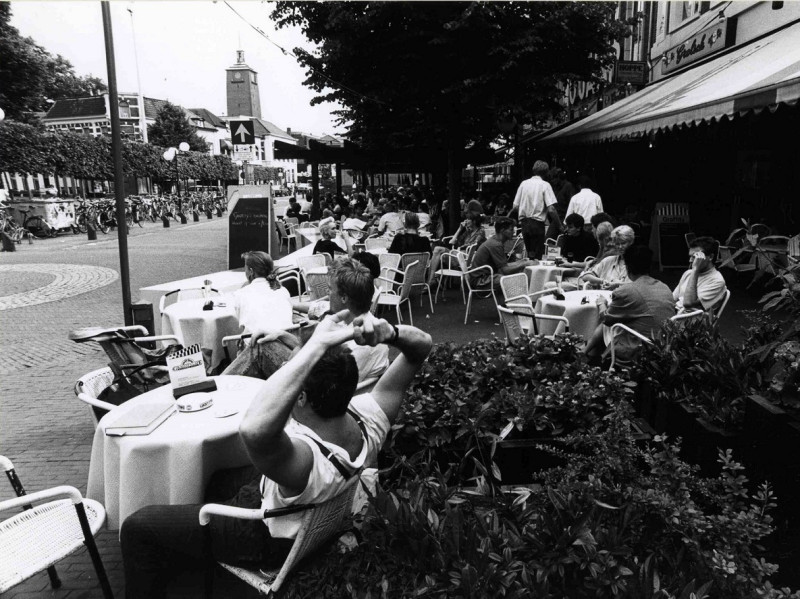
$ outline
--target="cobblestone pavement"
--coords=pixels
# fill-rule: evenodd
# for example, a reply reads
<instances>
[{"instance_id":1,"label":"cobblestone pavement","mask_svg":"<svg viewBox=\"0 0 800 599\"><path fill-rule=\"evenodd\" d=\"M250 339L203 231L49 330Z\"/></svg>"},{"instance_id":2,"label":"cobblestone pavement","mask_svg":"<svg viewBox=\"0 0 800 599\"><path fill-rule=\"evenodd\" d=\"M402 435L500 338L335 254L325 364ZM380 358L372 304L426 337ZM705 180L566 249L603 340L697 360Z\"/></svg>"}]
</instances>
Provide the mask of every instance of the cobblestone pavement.
<instances>
[{"instance_id":1,"label":"cobblestone pavement","mask_svg":"<svg viewBox=\"0 0 800 599\"><path fill-rule=\"evenodd\" d=\"M73 485L85 494L93 431L89 410L75 398L72 386L79 377L108 363L105 354L91 343L76 344L67 340L69 330L94 325L117 326L123 323L117 245L114 234L93 243L75 235L20 245L17 252L0 254L0 307L11 297L20 298L18 305L0 310L0 454L10 457L29 492L63 484ZM149 222L145 229L134 229L128 241L132 296L135 301L142 287L226 269L226 218L185 225L174 225L167 230ZM427 303L413 305L415 324L430 332L436 342L461 341L502 333L492 301L480 300L474 305L468 326L463 325L464 306L457 290L451 288L435 307L435 314L428 315ZM52 597L61 599L100 598L101 594L88 555L82 549L58 564L64 587L52 592L44 572L2 595L6 598ZM117 532L102 531L96 538L116 596L123 597L123 577ZM737 329L736 309L755 303L735 293L722 324ZM229 579L223 579L216 596L244 597L249 591ZM199 596L193 573L184 573L185 597ZM62 294L59 299L42 303L43 288L55 288ZM9 485L0 482L0 500L13 496Z\"/></svg>"}]
</instances>

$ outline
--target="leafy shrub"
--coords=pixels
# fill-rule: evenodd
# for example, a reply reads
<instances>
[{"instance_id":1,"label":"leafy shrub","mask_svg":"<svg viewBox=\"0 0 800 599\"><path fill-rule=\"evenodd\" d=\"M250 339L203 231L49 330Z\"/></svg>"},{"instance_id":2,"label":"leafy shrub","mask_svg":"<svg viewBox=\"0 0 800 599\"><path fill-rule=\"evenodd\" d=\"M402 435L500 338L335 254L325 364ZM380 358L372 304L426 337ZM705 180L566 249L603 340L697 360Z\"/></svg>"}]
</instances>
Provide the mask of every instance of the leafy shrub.
<instances>
[{"instance_id":1,"label":"leafy shrub","mask_svg":"<svg viewBox=\"0 0 800 599\"><path fill-rule=\"evenodd\" d=\"M463 457L475 443L494 442L504 428L511 427L517 436L529 437L558 435L577 430L588 430L619 404L629 407L628 399L633 393L631 385L618 375L588 366L577 347L579 337L564 334L553 339L523 336L511 347L496 338L477 340L463 345L447 344L436 346L410 388L401 414L394 427L393 446L397 452L407 454L419 449L444 450Z\"/></svg>"},{"instance_id":2,"label":"leafy shrub","mask_svg":"<svg viewBox=\"0 0 800 599\"><path fill-rule=\"evenodd\" d=\"M289 597L436 597L520 597L555 598L623 597L660 599L714 596L727 599L789 596L789 590L773 590L767 579L777 568L761 559L757 542L772 530L769 512L775 504L767 484L751 495L741 468L728 453L720 454L721 474L715 479L699 479L694 468L678 459L678 446L660 437L647 449L634 443L624 409L608 414L604 427L571 436L569 443L581 451L563 467L546 472L539 486L502 491L479 480L477 487L466 489L457 486L433 466L421 464L414 477L392 491L378 490L360 521L360 542L345 554L333 549L294 575L287 590Z\"/></svg>"},{"instance_id":3,"label":"leafy shrub","mask_svg":"<svg viewBox=\"0 0 800 599\"><path fill-rule=\"evenodd\" d=\"M743 350L731 344L721 336L717 324L709 314L704 317L688 321L665 323L660 336L654 340L654 344L645 346L637 361L635 377L649 380L657 394L672 401L683 402L696 409L705 420L726 430L739 430L744 417L744 399L755 382L754 373L748 367Z\"/></svg>"}]
</instances>

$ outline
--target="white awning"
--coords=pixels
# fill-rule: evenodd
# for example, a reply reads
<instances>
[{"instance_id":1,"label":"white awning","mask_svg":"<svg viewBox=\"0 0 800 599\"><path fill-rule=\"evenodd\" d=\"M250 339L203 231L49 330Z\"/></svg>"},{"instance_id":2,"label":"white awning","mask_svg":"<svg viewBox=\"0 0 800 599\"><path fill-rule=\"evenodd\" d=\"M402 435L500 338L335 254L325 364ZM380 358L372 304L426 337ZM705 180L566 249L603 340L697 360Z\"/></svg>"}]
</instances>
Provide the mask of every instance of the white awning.
<instances>
[{"instance_id":1,"label":"white awning","mask_svg":"<svg viewBox=\"0 0 800 599\"><path fill-rule=\"evenodd\" d=\"M668 79L652 84L639 92L575 123L541 138L539 142L580 143L639 136L678 125L696 124L767 108L774 110L781 104L794 105L800 97L800 23L796 23L784 29Z\"/></svg>"}]
</instances>

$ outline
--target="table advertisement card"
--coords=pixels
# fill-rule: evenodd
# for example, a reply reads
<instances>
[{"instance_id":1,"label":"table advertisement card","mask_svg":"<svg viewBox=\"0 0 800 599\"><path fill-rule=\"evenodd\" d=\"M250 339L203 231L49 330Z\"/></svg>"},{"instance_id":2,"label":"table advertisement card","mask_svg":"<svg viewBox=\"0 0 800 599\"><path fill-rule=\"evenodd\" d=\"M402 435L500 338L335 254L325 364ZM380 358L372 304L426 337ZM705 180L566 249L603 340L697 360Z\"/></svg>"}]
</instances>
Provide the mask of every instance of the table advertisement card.
<instances>
[{"instance_id":1,"label":"table advertisement card","mask_svg":"<svg viewBox=\"0 0 800 599\"><path fill-rule=\"evenodd\" d=\"M173 390L205 381L207 379L202 352L199 343L169 354L166 362L171 383Z\"/></svg>"}]
</instances>

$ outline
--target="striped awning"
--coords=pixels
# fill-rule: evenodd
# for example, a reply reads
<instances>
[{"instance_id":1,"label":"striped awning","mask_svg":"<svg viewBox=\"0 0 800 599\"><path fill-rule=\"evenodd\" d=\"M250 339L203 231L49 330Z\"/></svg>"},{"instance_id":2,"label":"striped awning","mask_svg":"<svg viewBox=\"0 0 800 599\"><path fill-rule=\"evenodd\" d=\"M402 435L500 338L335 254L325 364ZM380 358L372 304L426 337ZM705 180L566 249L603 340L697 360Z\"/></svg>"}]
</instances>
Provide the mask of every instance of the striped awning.
<instances>
[{"instance_id":1,"label":"striped awning","mask_svg":"<svg viewBox=\"0 0 800 599\"><path fill-rule=\"evenodd\" d=\"M657 82L634 94L578 122L542 137L539 141L563 144L592 142L642 136L652 132L682 125L697 124L767 108L774 110L781 104L794 105L800 97L800 23L796 23L784 29L668 79Z\"/></svg>"}]
</instances>

